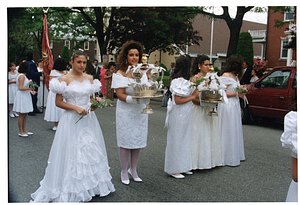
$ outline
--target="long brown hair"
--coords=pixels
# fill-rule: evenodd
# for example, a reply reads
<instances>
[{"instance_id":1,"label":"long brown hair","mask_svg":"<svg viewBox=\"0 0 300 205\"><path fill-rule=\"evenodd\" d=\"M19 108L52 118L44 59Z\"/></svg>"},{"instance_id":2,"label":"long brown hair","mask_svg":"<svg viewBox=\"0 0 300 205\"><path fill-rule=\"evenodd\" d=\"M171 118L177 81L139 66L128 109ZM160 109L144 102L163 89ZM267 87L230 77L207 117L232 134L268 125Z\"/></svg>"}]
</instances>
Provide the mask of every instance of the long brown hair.
<instances>
[{"instance_id":1,"label":"long brown hair","mask_svg":"<svg viewBox=\"0 0 300 205\"><path fill-rule=\"evenodd\" d=\"M227 58L225 68L221 71L221 75L225 72L231 72L235 74L237 76L240 81L243 75L243 64L244 60L242 56L235 54L234 54Z\"/></svg>"},{"instance_id":2,"label":"long brown hair","mask_svg":"<svg viewBox=\"0 0 300 205\"><path fill-rule=\"evenodd\" d=\"M139 52L139 62L140 64L143 52L143 47L141 43L133 40L127 42L122 45L122 48L117 58L117 67L115 72L118 72L116 71L120 70L125 72L127 69L128 65L127 60L127 56L130 49L137 49Z\"/></svg>"}]
</instances>

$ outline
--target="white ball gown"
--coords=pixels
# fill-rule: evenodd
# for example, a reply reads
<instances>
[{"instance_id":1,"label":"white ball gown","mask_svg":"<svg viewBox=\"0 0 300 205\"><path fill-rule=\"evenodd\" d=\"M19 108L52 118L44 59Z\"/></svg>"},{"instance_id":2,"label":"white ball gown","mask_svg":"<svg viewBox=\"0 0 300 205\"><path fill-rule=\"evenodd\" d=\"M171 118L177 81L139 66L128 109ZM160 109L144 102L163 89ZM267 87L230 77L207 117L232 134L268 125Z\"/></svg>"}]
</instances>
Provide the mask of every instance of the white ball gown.
<instances>
[{"instance_id":1,"label":"white ball gown","mask_svg":"<svg viewBox=\"0 0 300 205\"><path fill-rule=\"evenodd\" d=\"M167 109L166 126L168 128L167 137L167 142L165 154L165 160L164 171L169 174L173 174L182 173L192 170L191 153L191 138L192 116L192 102L190 101L184 104L179 105L175 104L174 96L188 97L192 95L194 89L190 88L191 82L182 78L177 78L171 81L170 91L172 92L172 102L169 98Z\"/></svg>"},{"instance_id":2,"label":"white ball gown","mask_svg":"<svg viewBox=\"0 0 300 205\"><path fill-rule=\"evenodd\" d=\"M33 111L33 108L31 95L29 90L21 90L17 89L17 91L15 97L13 111L21 113L28 113ZM22 74L25 78L23 85L23 87L29 87L29 81L27 77L23 74L22 73L18 75L17 80L17 84L16 82L17 88L19 88L19 83L18 79Z\"/></svg>"},{"instance_id":3,"label":"white ball gown","mask_svg":"<svg viewBox=\"0 0 300 205\"><path fill-rule=\"evenodd\" d=\"M16 83L12 83L8 84L9 90L9 104L13 104L14 102L16 93L18 89L17 84L17 82ZM15 81L13 80L17 81L18 73L17 74L17 71L15 75L9 74L8 75L8 81Z\"/></svg>"},{"instance_id":4,"label":"white ball gown","mask_svg":"<svg viewBox=\"0 0 300 205\"><path fill-rule=\"evenodd\" d=\"M219 116L219 123L222 145L223 161L223 165L236 166L240 165L240 161L245 160L244 148L243 135L241 115L240 105L238 96L228 98L228 103L219 103L217 111ZM240 85L238 80L234 80L233 78L227 77L220 77L221 82L228 86L225 92L235 92L236 87Z\"/></svg>"},{"instance_id":5,"label":"white ball gown","mask_svg":"<svg viewBox=\"0 0 300 205\"><path fill-rule=\"evenodd\" d=\"M127 103L118 99L116 107L116 127L117 143L118 147L130 149L136 149L143 148L147 146L148 122L148 114L142 114L142 109L146 108L146 104L133 104ZM128 95L135 95L134 91L132 86L128 86L129 83L135 83L135 79L126 77L118 73L114 73L112 79L112 83L111 88L117 89L118 88L125 88L125 93ZM145 83L148 82L146 74L144 74L141 79L141 83Z\"/></svg>"},{"instance_id":6,"label":"white ball gown","mask_svg":"<svg viewBox=\"0 0 300 205\"><path fill-rule=\"evenodd\" d=\"M111 180L105 144L100 126L94 112L91 112L80 120L76 125L75 122L81 117L73 110L66 110L60 120L49 155L48 163L43 180L40 183L40 187L30 196L35 200L30 202L83 202L91 200L93 196L98 195L103 196L107 195L115 190ZM91 95L100 89L101 83L96 79L92 85L88 79L81 82L74 80L68 85L64 82L59 82L57 78L50 81L50 88L53 93L61 93L66 102L83 108L87 110L89 106Z\"/></svg>"},{"instance_id":7,"label":"white ball gown","mask_svg":"<svg viewBox=\"0 0 300 205\"><path fill-rule=\"evenodd\" d=\"M47 103L48 90L46 86L43 82L44 81L40 81L40 87L38 89L38 93L37 106L40 107L46 107ZM42 72L44 70L41 70L38 66L37 70L38 68L38 72ZM44 106L43 103L43 95L44 97ZM43 73L42 78L44 78L44 74Z\"/></svg>"},{"instance_id":8,"label":"white ball gown","mask_svg":"<svg viewBox=\"0 0 300 205\"><path fill-rule=\"evenodd\" d=\"M284 123L284 132L281 137L282 147L291 149L292 154L291 152L292 157L297 158L297 112L293 111L291 111L285 116ZM292 181L289 188L286 200L286 202L298 202L298 183L293 180Z\"/></svg>"},{"instance_id":9,"label":"white ball gown","mask_svg":"<svg viewBox=\"0 0 300 205\"><path fill-rule=\"evenodd\" d=\"M56 98L56 92L55 94L52 90L51 92L51 87L50 90L48 94L47 101L46 109L44 117L44 120L48 122L56 122L60 121L60 119L64 111L64 109L62 109L56 106L55 102ZM54 70L52 70L50 74L50 76L57 78L59 80L61 76L65 75L60 73L59 73ZM54 79L53 77L52 81Z\"/></svg>"}]
</instances>

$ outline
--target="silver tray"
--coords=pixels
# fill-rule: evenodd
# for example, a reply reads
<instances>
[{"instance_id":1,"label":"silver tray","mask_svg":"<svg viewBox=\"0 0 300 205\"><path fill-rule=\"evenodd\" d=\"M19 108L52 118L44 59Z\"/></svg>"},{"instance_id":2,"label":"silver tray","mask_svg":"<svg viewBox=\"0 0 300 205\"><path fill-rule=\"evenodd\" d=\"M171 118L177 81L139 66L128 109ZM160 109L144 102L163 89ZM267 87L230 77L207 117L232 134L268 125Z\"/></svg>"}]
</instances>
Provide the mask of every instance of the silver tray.
<instances>
[{"instance_id":1,"label":"silver tray","mask_svg":"<svg viewBox=\"0 0 300 205\"><path fill-rule=\"evenodd\" d=\"M137 99L150 98L162 97L164 95L162 94L156 94L152 96L132 96L132 98Z\"/></svg>"},{"instance_id":2,"label":"silver tray","mask_svg":"<svg viewBox=\"0 0 300 205\"><path fill-rule=\"evenodd\" d=\"M220 100L205 100L201 99L201 102L210 103L221 103L224 101Z\"/></svg>"}]
</instances>

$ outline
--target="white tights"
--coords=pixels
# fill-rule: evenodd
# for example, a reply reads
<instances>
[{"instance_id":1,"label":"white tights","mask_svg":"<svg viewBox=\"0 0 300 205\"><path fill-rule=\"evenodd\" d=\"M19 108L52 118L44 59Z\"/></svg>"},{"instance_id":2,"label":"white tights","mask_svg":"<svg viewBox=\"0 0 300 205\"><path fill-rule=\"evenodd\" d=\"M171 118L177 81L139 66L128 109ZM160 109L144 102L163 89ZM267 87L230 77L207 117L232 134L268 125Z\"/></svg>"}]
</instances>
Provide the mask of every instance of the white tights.
<instances>
[{"instance_id":1,"label":"white tights","mask_svg":"<svg viewBox=\"0 0 300 205\"><path fill-rule=\"evenodd\" d=\"M123 180L127 180L128 178L128 167L129 155L130 157L130 165L131 173L134 178L137 178L138 176L136 171L140 149L128 149L120 147L119 148L119 155L121 166L122 171L121 172L121 176Z\"/></svg>"}]
</instances>

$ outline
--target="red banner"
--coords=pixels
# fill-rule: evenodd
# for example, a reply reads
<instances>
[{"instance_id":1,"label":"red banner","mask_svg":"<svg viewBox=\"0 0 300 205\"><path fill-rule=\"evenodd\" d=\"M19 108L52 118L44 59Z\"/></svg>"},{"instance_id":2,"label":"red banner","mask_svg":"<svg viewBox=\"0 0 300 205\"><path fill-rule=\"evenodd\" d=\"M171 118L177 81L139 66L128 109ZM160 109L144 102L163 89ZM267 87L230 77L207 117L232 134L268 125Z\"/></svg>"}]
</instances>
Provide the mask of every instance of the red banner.
<instances>
[{"instance_id":1,"label":"red banner","mask_svg":"<svg viewBox=\"0 0 300 205\"><path fill-rule=\"evenodd\" d=\"M50 47L49 32L47 22L47 18L45 13L44 16L43 30L42 49L43 65L44 77L44 81L49 91L49 86L50 70L52 69L53 65L53 61L51 52Z\"/></svg>"}]
</instances>

